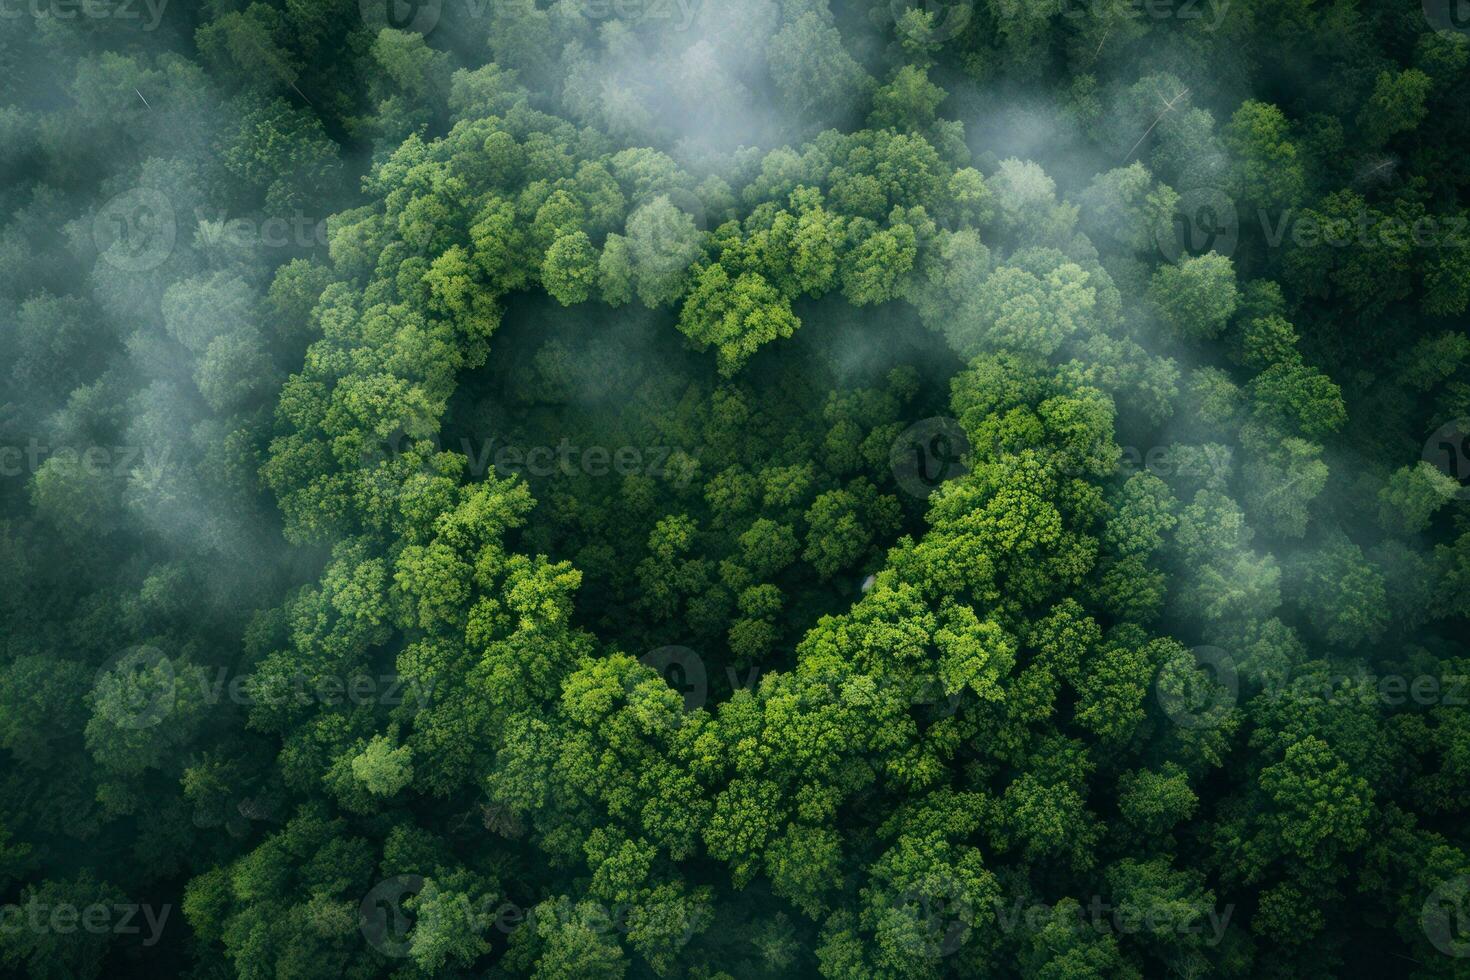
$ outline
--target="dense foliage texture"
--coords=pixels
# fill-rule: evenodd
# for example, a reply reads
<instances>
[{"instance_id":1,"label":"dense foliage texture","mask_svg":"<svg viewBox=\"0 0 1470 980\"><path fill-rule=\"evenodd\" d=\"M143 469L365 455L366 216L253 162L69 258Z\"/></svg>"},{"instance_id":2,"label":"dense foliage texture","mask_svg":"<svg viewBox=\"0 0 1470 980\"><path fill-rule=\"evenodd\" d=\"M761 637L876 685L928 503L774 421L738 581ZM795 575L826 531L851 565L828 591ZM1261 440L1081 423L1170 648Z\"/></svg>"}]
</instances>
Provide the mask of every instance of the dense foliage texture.
<instances>
[{"instance_id":1,"label":"dense foliage texture","mask_svg":"<svg viewBox=\"0 0 1470 980\"><path fill-rule=\"evenodd\" d=\"M1470 164L1470 33L1446 3L1298 2L716 2L212 0L197 4L33 4L0 22L0 261L0 966L24 976L738 978L1470 976L1470 335Z\"/></svg>"}]
</instances>

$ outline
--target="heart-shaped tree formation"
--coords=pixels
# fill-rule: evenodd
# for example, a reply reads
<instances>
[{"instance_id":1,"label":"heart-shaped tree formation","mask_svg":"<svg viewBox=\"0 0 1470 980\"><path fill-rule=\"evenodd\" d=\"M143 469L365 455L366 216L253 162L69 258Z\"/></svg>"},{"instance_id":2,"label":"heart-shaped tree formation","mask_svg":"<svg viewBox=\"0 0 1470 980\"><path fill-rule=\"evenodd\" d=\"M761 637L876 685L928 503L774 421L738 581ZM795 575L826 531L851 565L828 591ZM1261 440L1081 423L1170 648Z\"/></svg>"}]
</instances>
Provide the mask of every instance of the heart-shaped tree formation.
<instances>
[{"instance_id":1,"label":"heart-shaped tree formation","mask_svg":"<svg viewBox=\"0 0 1470 980\"><path fill-rule=\"evenodd\" d=\"M1275 564L1223 533L1232 503L1206 485L1187 509L1155 474L1124 472L1115 435L1116 398L1156 425L1168 414L1178 369L1138 346L1127 300L1038 166L1007 160L989 180L960 162L964 152L888 128L838 133L750 160L738 190L715 178L697 184L664 155L644 148L610 152L600 138L535 111L488 73L461 78L460 119L442 140L408 139L366 181L376 200L331 221L332 272L313 313L323 332L283 391L267 478L279 496L292 538L336 542L322 583L287 606L287 646L263 659L253 678L265 690L302 672L346 677L392 656L408 688L433 693L379 718L346 708L255 708L251 722L285 737L284 779L300 791L320 783L347 813L390 813L407 796L481 801L496 856L459 856L407 822L389 831L379 871L416 881L415 926L404 950L424 970L471 964L490 944L486 904L513 894L526 867L567 868L579 885L562 896L533 895L535 927L513 931L510 962L611 963L623 955L594 919L617 908L628 946L661 973L711 920L713 858L737 888L769 889L815 922L822 966L832 975L930 975L946 961L981 972L1003 935L995 911L1018 898L1014 869L1029 866L1077 883L1106 878L1117 901L1147 904L1165 892L1192 921L1217 905L1199 872L1129 856L1133 834L1166 831L1195 808L1190 782L1222 760L1238 721L1187 647L1157 629L1166 594L1156 555L1175 526L1193 527L1195 568L1180 590L1199 589L1208 620L1270 639ZM656 670L574 625L579 570L512 546L534 505L527 485L444 449L437 432L461 374L486 363L507 302L538 286L562 303L674 307L679 331L730 378L766 345L787 343L801 324L793 306L835 293L856 307L903 301L968 364L950 381L952 413L969 468L933 493L922 530L895 543L851 608L809 624L791 665L693 711ZM739 588L742 612L781 600L760 555L799 547L791 528L734 508L747 557L715 575L690 553L700 522L685 513L660 520L649 540L641 601L625 617L696 616L699 589ZM1325 781L1339 801L1330 826L1310 843L1274 836L1269 799L1241 824L1259 866L1361 846L1371 797L1364 781L1306 753L1281 761L1282 772ZM1239 302L1230 261L1214 254L1163 267L1153 282L1157 315L1184 336L1216 333ZM866 481L819 495L805 515L810 562L883 524L884 498ZM1096 191L1146 243L1168 189L1123 171ZM834 441L885 468L898 421L893 404L867 429L834 427ZM704 492L780 496L793 475L752 461L747 470L709 480ZM316 806L302 811L268 849L345 832ZM223 922L226 937L268 908L237 891ZM1091 804L1101 782L1132 786L1106 820ZM1099 937L1090 956L1116 962L1116 941Z\"/></svg>"},{"instance_id":2,"label":"heart-shaped tree formation","mask_svg":"<svg viewBox=\"0 0 1470 980\"><path fill-rule=\"evenodd\" d=\"M1459 975L1470 887L1463 633L1470 579L1470 343L1456 318L1470 305L1470 251L1463 243L1470 44L1451 10L1360 4L903 2L814 0L208 4L3 10L0 193L0 621L0 968L35 975L662 977L1218 976Z\"/></svg>"}]
</instances>

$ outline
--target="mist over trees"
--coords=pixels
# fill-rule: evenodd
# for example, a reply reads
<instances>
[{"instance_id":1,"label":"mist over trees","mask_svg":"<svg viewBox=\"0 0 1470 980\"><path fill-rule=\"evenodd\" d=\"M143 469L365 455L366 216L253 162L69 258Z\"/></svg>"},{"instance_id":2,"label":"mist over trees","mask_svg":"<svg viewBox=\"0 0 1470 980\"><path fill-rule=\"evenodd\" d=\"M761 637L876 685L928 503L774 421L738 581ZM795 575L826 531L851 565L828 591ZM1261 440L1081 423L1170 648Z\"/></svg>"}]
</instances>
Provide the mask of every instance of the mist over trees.
<instances>
[{"instance_id":1,"label":"mist over trees","mask_svg":"<svg viewBox=\"0 0 1470 980\"><path fill-rule=\"evenodd\" d=\"M28 0L0 10L0 970L29 977L943 978L1470 976L1470 336L1469 30L1454 2L730 0L386 0Z\"/></svg>"}]
</instances>

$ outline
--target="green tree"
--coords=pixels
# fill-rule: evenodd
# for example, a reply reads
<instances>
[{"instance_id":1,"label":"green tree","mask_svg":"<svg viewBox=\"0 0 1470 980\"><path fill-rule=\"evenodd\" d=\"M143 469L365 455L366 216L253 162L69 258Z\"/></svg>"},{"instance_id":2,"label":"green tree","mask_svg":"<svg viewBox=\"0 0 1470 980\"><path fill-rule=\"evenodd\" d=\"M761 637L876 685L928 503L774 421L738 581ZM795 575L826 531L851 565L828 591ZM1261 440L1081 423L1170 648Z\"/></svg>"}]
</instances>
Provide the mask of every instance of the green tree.
<instances>
[{"instance_id":1,"label":"green tree","mask_svg":"<svg viewBox=\"0 0 1470 980\"><path fill-rule=\"evenodd\" d=\"M576 231L558 237L547 250L541 273L542 282L547 291L563 305L579 303L587 299L597 281L598 257L585 232Z\"/></svg>"},{"instance_id":2,"label":"green tree","mask_svg":"<svg viewBox=\"0 0 1470 980\"><path fill-rule=\"evenodd\" d=\"M1357 124L1368 146L1380 146L1396 134L1415 129L1429 111L1425 101L1432 86L1430 77L1414 67L1397 73L1385 71L1379 73L1372 94L1358 115Z\"/></svg>"},{"instance_id":3,"label":"green tree","mask_svg":"<svg viewBox=\"0 0 1470 980\"><path fill-rule=\"evenodd\" d=\"M1233 263L1229 258L1212 252L1206 255L1187 258L1177 265L1163 265L1155 272L1149 287L1149 297L1166 327L1178 338L1197 341L1214 338L1223 330L1237 304L1239 297Z\"/></svg>"},{"instance_id":4,"label":"green tree","mask_svg":"<svg viewBox=\"0 0 1470 980\"><path fill-rule=\"evenodd\" d=\"M823 8L820 13L810 10L799 14L771 37L766 46L766 61L777 92L785 104L797 113L817 117L831 112L834 106L850 111L863 101L874 86L873 80L844 48L841 34L831 22L831 15Z\"/></svg>"},{"instance_id":5,"label":"green tree","mask_svg":"<svg viewBox=\"0 0 1470 980\"><path fill-rule=\"evenodd\" d=\"M1459 488L1458 481L1428 462L1422 461L1416 465L1402 467L1392 473L1378 494L1380 523L1388 532L1396 534L1416 534L1426 529L1435 512L1454 497Z\"/></svg>"},{"instance_id":6,"label":"green tree","mask_svg":"<svg viewBox=\"0 0 1470 980\"><path fill-rule=\"evenodd\" d=\"M703 350L713 345L717 351L720 373L725 376L733 374L761 345L778 338L792 336L799 324L786 299L763 277L755 273L744 273L732 279L722 265L712 265L701 273L680 314L679 329Z\"/></svg>"},{"instance_id":7,"label":"green tree","mask_svg":"<svg viewBox=\"0 0 1470 980\"><path fill-rule=\"evenodd\" d=\"M1300 204L1306 188L1306 177L1299 150L1292 140L1290 123L1278 107L1267 103L1248 100L1237 109L1223 133L1224 143L1234 157L1239 198L1253 207L1277 215Z\"/></svg>"}]
</instances>

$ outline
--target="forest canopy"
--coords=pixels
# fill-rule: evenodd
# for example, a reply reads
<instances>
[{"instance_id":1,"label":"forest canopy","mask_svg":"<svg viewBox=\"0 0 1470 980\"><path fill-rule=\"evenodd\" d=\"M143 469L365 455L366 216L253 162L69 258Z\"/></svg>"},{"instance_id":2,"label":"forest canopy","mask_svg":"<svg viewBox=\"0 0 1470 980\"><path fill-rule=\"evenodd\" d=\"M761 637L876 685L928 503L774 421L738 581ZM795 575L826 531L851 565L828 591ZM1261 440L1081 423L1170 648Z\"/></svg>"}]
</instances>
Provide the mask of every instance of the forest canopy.
<instances>
[{"instance_id":1,"label":"forest canopy","mask_svg":"<svg viewBox=\"0 0 1470 980\"><path fill-rule=\"evenodd\" d=\"M0 5L0 632L0 971L32 977L464 977L635 980L1470 976L1470 163L1470 29L1453 0L1158 0L833 0L87 0Z\"/></svg>"}]
</instances>

